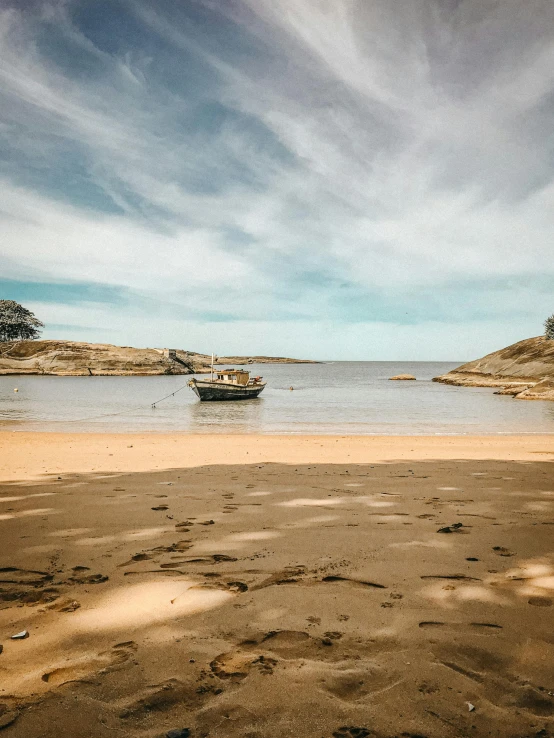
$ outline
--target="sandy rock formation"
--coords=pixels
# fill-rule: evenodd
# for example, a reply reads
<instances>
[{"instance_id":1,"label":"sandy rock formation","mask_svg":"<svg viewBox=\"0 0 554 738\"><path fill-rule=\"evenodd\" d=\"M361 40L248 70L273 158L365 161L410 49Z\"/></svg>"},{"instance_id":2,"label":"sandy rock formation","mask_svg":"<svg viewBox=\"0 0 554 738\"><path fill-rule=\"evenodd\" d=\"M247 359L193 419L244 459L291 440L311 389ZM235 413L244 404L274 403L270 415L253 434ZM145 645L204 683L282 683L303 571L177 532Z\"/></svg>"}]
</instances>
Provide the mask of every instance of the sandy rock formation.
<instances>
[{"instance_id":1,"label":"sandy rock formation","mask_svg":"<svg viewBox=\"0 0 554 738\"><path fill-rule=\"evenodd\" d=\"M541 336L524 340L474 361L467 363L444 375L434 378L434 381L457 386L501 387L497 394L512 395L518 399L531 399L554 400L554 342Z\"/></svg>"},{"instance_id":2,"label":"sandy rock formation","mask_svg":"<svg viewBox=\"0 0 554 738\"><path fill-rule=\"evenodd\" d=\"M38 374L76 376L99 375L138 375L189 374L193 372L192 363L188 366L172 360L161 349L140 349L103 344L93 344L81 342L49 340L23 341L0 344L0 374Z\"/></svg>"},{"instance_id":3,"label":"sandy rock formation","mask_svg":"<svg viewBox=\"0 0 554 738\"><path fill-rule=\"evenodd\" d=\"M534 400L550 400L554 401L554 380L550 379L545 379L523 391L517 395L517 399Z\"/></svg>"},{"instance_id":4,"label":"sandy rock formation","mask_svg":"<svg viewBox=\"0 0 554 738\"><path fill-rule=\"evenodd\" d=\"M389 381L415 381L416 377L410 374L400 374L389 378Z\"/></svg>"},{"instance_id":5,"label":"sandy rock formation","mask_svg":"<svg viewBox=\"0 0 554 738\"><path fill-rule=\"evenodd\" d=\"M526 384L516 384L502 387L493 393L499 395L513 396L514 397L518 395L528 389L529 389L530 385Z\"/></svg>"},{"instance_id":6,"label":"sandy rock formation","mask_svg":"<svg viewBox=\"0 0 554 738\"><path fill-rule=\"evenodd\" d=\"M93 376L160 375L167 374L184 375L209 372L211 357L187 351L149 348L142 349L104 344L55 340L39 340L0 343L0 375L27 374L77 376ZM264 357L220 357L218 364L277 363L297 363L294 359Z\"/></svg>"},{"instance_id":7,"label":"sandy rock formation","mask_svg":"<svg viewBox=\"0 0 554 738\"><path fill-rule=\"evenodd\" d=\"M250 357L244 356L226 356L217 358L215 365L234 365L259 364L269 363L270 364L280 363L289 364L314 364L321 363L316 361L307 359L299 359L283 357L255 356ZM205 355L195 354L194 356L206 361L209 364L211 357Z\"/></svg>"}]
</instances>

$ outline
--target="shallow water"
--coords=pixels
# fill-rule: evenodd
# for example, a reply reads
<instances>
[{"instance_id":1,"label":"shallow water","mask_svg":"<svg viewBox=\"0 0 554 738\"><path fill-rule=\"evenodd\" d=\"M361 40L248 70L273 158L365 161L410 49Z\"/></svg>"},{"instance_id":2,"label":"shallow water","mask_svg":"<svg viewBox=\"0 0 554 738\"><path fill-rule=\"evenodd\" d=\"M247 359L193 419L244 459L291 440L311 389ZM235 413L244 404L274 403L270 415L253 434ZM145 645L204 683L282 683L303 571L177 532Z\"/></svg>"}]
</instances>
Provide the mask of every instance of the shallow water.
<instances>
[{"instance_id":1,"label":"shallow water","mask_svg":"<svg viewBox=\"0 0 554 738\"><path fill-rule=\"evenodd\" d=\"M0 430L80 431L101 432L153 431L325 434L455 434L554 433L554 403L523 401L496 395L488 388L457 388L431 382L431 378L457 367L457 363L405 362L335 362L326 364L272 365L250 365L251 373L264 375L268 385L259 399L240 402L201 403L187 386L188 376L104 377L0 376ZM417 382L390 382L387 378L399 373L411 373L417 377ZM153 402L176 390L176 394L152 409Z\"/></svg>"}]
</instances>

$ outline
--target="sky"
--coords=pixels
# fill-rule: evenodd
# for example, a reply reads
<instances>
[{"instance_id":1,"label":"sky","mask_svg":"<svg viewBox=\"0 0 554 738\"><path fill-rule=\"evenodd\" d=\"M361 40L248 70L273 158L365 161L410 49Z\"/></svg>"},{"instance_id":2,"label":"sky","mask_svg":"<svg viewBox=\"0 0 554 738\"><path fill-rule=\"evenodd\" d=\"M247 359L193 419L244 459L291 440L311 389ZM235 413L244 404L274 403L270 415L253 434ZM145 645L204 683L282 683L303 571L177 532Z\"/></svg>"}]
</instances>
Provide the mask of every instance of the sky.
<instances>
[{"instance_id":1,"label":"sky","mask_svg":"<svg viewBox=\"0 0 554 738\"><path fill-rule=\"evenodd\" d=\"M207 353L282 355L334 360L468 360L542 332L544 319L554 311L554 2L547 0L155 0L3 0L0 10L0 299L18 299L46 323L44 337L139 346L172 347Z\"/></svg>"}]
</instances>

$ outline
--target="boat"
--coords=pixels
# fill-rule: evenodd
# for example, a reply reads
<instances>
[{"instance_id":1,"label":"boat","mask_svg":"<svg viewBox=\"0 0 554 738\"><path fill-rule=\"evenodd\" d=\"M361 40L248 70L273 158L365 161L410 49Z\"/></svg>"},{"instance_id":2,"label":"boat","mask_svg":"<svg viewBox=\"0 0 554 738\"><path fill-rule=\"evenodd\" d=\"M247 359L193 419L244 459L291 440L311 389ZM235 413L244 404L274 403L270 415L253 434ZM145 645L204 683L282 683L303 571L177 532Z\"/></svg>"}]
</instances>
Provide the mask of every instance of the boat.
<instances>
[{"instance_id":1,"label":"boat","mask_svg":"<svg viewBox=\"0 0 554 738\"><path fill-rule=\"evenodd\" d=\"M216 371L214 378L213 361L212 357L212 369L210 378L202 379L192 378L188 384L201 401L214 401L243 400L257 398L267 385L260 376L250 378L250 372L244 370L228 369Z\"/></svg>"}]
</instances>

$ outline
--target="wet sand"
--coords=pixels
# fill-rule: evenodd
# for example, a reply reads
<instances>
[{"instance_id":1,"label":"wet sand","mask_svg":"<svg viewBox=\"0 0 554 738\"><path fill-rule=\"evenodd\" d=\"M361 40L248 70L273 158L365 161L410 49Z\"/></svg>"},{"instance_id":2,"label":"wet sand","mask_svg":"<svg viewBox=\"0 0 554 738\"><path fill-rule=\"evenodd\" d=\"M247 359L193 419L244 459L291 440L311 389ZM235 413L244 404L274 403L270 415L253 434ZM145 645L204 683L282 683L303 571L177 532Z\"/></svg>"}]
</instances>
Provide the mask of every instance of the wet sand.
<instances>
[{"instance_id":1,"label":"wet sand","mask_svg":"<svg viewBox=\"0 0 554 738\"><path fill-rule=\"evenodd\" d=\"M188 728L190 737L328 738L489 736L493 738L554 737L554 436L456 437L368 437L127 435L0 433L0 726L6 738L162 736L171 730ZM10 636L25 629L30 637L11 641Z\"/></svg>"}]
</instances>

